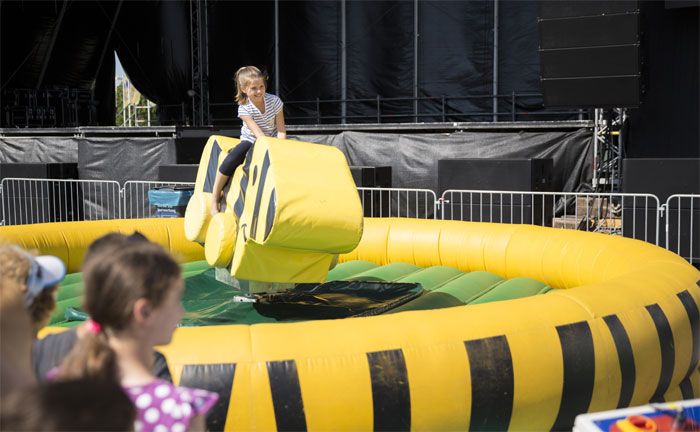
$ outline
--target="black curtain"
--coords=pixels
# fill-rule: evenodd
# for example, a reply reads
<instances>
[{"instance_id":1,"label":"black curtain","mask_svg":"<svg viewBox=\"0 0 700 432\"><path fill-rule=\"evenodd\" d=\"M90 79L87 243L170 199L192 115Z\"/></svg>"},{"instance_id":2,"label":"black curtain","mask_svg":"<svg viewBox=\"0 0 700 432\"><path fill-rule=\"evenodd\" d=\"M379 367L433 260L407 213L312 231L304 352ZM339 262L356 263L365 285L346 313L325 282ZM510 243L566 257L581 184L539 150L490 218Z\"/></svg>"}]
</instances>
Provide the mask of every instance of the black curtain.
<instances>
[{"instance_id":1,"label":"black curtain","mask_svg":"<svg viewBox=\"0 0 700 432\"><path fill-rule=\"evenodd\" d=\"M506 97L498 99L499 120L512 121L513 103L516 110L527 114L520 114L515 120L529 120L535 118L540 119L543 107L543 99L541 95L540 70L538 51L539 46L537 24L539 4L538 0L522 0L516 1L501 2L499 9L499 53L498 64L499 94ZM521 93L532 94L537 96L513 97L513 93Z\"/></svg>"},{"instance_id":2,"label":"black curtain","mask_svg":"<svg viewBox=\"0 0 700 432\"><path fill-rule=\"evenodd\" d=\"M88 2L65 0L49 1L0 1L0 50L1 54L0 69L0 106L4 107L14 103L14 89L28 89L69 88L93 92L97 104L96 123L106 125L114 125L114 77L113 40L107 39L120 2L95 0ZM0 124L4 124L6 116L1 116Z\"/></svg>"},{"instance_id":3,"label":"black curtain","mask_svg":"<svg viewBox=\"0 0 700 432\"><path fill-rule=\"evenodd\" d=\"M358 2L347 2L346 22L347 56L347 99L368 99L370 101L347 103L348 122L361 122L374 121L377 117L377 111L389 117L386 122L407 121L406 117L398 117L414 113L413 102L392 100L380 102L379 107L374 99L377 95L384 99L413 97L414 77L414 40L413 36L414 20L414 6L412 2L386 1L362 1Z\"/></svg>"},{"instance_id":4,"label":"black curtain","mask_svg":"<svg viewBox=\"0 0 700 432\"><path fill-rule=\"evenodd\" d=\"M280 72L280 88L278 92L284 102L290 102L286 105L285 113L289 120L298 123L318 123L317 115L329 116L328 123L339 123L340 104L331 102L317 106L314 100L338 100L341 95L341 73L340 69L341 49L341 15L340 2L285 1L280 3Z\"/></svg>"},{"instance_id":5,"label":"black curtain","mask_svg":"<svg viewBox=\"0 0 700 432\"><path fill-rule=\"evenodd\" d=\"M447 121L455 121L488 120L489 117L474 115L478 112L490 111L492 106L490 95L492 91L493 2L469 2L432 1L420 3L419 24L420 28L419 77L419 97L447 97L445 110L448 114ZM422 110L436 112L440 106L439 101L422 104ZM472 114L466 116L448 115L455 112L463 112ZM463 99L453 98L468 95L474 97Z\"/></svg>"},{"instance_id":6,"label":"black curtain","mask_svg":"<svg viewBox=\"0 0 700 432\"><path fill-rule=\"evenodd\" d=\"M268 91L275 92L273 71L274 59L274 1L210 1L208 3L209 48L209 77L210 115L214 124L229 124L237 119L237 106L234 99L235 93L235 83L233 79L236 70L242 66L253 65L270 75Z\"/></svg>"},{"instance_id":7,"label":"black curtain","mask_svg":"<svg viewBox=\"0 0 700 432\"><path fill-rule=\"evenodd\" d=\"M132 83L145 97L159 105L159 117L162 123L178 122L183 116L191 118L191 98L188 92L191 88L189 20L190 16L189 1L125 1L115 34L116 50L125 72Z\"/></svg>"}]
</instances>

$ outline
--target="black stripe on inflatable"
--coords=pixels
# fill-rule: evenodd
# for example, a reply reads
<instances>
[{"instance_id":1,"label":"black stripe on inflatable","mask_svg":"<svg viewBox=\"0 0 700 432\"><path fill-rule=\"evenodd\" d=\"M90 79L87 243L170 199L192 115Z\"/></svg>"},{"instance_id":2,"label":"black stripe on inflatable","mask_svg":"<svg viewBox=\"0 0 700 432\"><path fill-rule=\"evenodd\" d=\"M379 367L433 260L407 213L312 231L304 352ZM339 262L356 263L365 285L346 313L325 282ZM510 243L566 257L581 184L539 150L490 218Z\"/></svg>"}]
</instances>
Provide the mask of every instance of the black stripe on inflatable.
<instances>
[{"instance_id":1,"label":"black stripe on inflatable","mask_svg":"<svg viewBox=\"0 0 700 432\"><path fill-rule=\"evenodd\" d=\"M217 393L219 397L218 401L206 415L207 430L212 431L222 431L226 424L226 420L232 388L236 365L235 363L226 363L224 364L205 364L185 365L182 372L180 383L181 386L204 389Z\"/></svg>"},{"instance_id":2,"label":"black stripe on inflatable","mask_svg":"<svg viewBox=\"0 0 700 432\"><path fill-rule=\"evenodd\" d=\"M688 371L685 378L689 377L698 365L700 354L700 312L696 303L688 291L684 291L677 294L686 311L690 325L692 342L691 349L691 358Z\"/></svg>"},{"instance_id":3,"label":"black stripe on inflatable","mask_svg":"<svg viewBox=\"0 0 700 432\"><path fill-rule=\"evenodd\" d=\"M263 240L267 239L268 236L273 226L276 207L276 192L274 188L271 193L267 210L265 232Z\"/></svg>"},{"instance_id":4,"label":"black stripe on inflatable","mask_svg":"<svg viewBox=\"0 0 700 432\"><path fill-rule=\"evenodd\" d=\"M690 377L688 377L681 381L681 382L679 386L680 388L683 399L686 400L695 398L695 397Z\"/></svg>"},{"instance_id":5,"label":"black stripe on inflatable","mask_svg":"<svg viewBox=\"0 0 700 432\"><path fill-rule=\"evenodd\" d=\"M370 371L373 405L374 431L411 430L411 415L410 392L405 361L402 351L400 349L366 353Z\"/></svg>"},{"instance_id":6,"label":"black stripe on inflatable","mask_svg":"<svg viewBox=\"0 0 700 432\"><path fill-rule=\"evenodd\" d=\"M469 430L508 430L513 408L514 385L513 363L509 345L505 335L481 339L464 341L468 356L471 378L471 393L472 403Z\"/></svg>"},{"instance_id":7,"label":"black stripe on inflatable","mask_svg":"<svg viewBox=\"0 0 700 432\"><path fill-rule=\"evenodd\" d=\"M658 335L661 354L661 371L659 381L650 402L664 402L663 396L668 390L673 373L675 358L674 342L671 327L668 320L663 311L657 304L645 306L654 323Z\"/></svg>"},{"instance_id":8,"label":"black stripe on inflatable","mask_svg":"<svg viewBox=\"0 0 700 432\"><path fill-rule=\"evenodd\" d=\"M621 385L617 408L623 408L629 406L633 393L635 384L636 374L633 351L630 340L626 331L619 318L615 315L608 315L603 318L613 338L617 352L620 366L621 376Z\"/></svg>"},{"instance_id":9,"label":"black stripe on inflatable","mask_svg":"<svg viewBox=\"0 0 700 432\"><path fill-rule=\"evenodd\" d=\"M250 167L252 162L254 147L255 149L254 144L253 144L246 154L246 157L244 161L243 168L243 176L247 179L250 175ZM247 189L247 180L245 184L246 185L241 185L242 192L245 196L245 193Z\"/></svg>"},{"instance_id":10,"label":"black stripe on inflatable","mask_svg":"<svg viewBox=\"0 0 700 432\"><path fill-rule=\"evenodd\" d=\"M268 361L267 365L277 429L279 431L303 431L307 430L305 415L298 374L296 364L294 360L287 360L285 361Z\"/></svg>"},{"instance_id":11,"label":"black stripe on inflatable","mask_svg":"<svg viewBox=\"0 0 700 432\"><path fill-rule=\"evenodd\" d=\"M257 240L257 228L261 201L264 188L266 181L267 173L269 169L270 163L269 152L266 152L263 162L258 187L253 214L251 224L250 237Z\"/></svg>"},{"instance_id":12,"label":"black stripe on inflatable","mask_svg":"<svg viewBox=\"0 0 700 432\"><path fill-rule=\"evenodd\" d=\"M247 189L248 179L247 174L241 177L240 183L240 187L241 191L234 205L234 212L239 220L243 212L244 207L245 191Z\"/></svg>"},{"instance_id":13,"label":"black stripe on inflatable","mask_svg":"<svg viewBox=\"0 0 700 432\"><path fill-rule=\"evenodd\" d=\"M563 377L563 385L561 401L558 414L552 430L571 430L576 416L587 411L591 402L595 377L595 357L592 333L588 323L582 321L575 323L556 327L559 337L562 350L564 372Z\"/></svg>"},{"instance_id":14,"label":"black stripe on inflatable","mask_svg":"<svg viewBox=\"0 0 700 432\"><path fill-rule=\"evenodd\" d=\"M218 171L218 161L221 149L217 141L215 140L211 148L207 169L207 171L203 188L203 192L211 193L213 189L214 184L216 175Z\"/></svg>"}]
</instances>

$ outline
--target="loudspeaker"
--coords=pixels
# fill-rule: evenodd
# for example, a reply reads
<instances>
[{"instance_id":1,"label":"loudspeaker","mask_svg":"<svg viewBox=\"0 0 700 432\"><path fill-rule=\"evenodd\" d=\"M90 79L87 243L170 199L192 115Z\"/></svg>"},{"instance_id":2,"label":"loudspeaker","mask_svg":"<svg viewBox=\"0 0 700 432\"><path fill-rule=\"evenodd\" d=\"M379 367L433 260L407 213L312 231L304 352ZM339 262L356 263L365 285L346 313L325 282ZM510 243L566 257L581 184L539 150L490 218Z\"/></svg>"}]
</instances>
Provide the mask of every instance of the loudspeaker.
<instances>
[{"instance_id":1,"label":"loudspeaker","mask_svg":"<svg viewBox=\"0 0 700 432\"><path fill-rule=\"evenodd\" d=\"M390 188L392 184L392 166L375 167L363 166L349 166L354 181L357 187L372 188ZM360 196L364 211L365 217L372 217L389 216L390 205L391 201L389 191L361 191Z\"/></svg>"},{"instance_id":2,"label":"loudspeaker","mask_svg":"<svg viewBox=\"0 0 700 432\"><path fill-rule=\"evenodd\" d=\"M7 178L22 178L45 179L78 179L78 163L0 163L0 180Z\"/></svg>"},{"instance_id":3,"label":"loudspeaker","mask_svg":"<svg viewBox=\"0 0 700 432\"><path fill-rule=\"evenodd\" d=\"M42 181L44 180L78 179L78 169L76 163L1 163L0 168L0 180L12 178L29 179L14 181L9 180L3 183L2 199L6 213L4 216L5 224L10 225L83 220L83 195L81 186L76 183L66 182Z\"/></svg>"},{"instance_id":4,"label":"loudspeaker","mask_svg":"<svg viewBox=\"0 0 700 432\"><path fill-rule=\"evenodd\" d=\"M553 187L552 181L553 161L550 157L541 159L443 159L438 161L438 185L440 194L448 189L469 190L531 191L552 191Z\"/></svg>"},{"instance_id":5,"label":"loudspeaker","mask_svg":"<svg viewBox=\"0 0 700 432\"><path fill-rule=\"evenodd\" d=\"M177 182L189 182L193 183L196 181L197 173L199 166L198 164L177 164L173 165L160 165L158 168L158 181Z\"/></svg>"},{"instance_id":6,"label":"loudspeaker","mask_svg":"<svg viewBox=\"0 0 700 432\"><path fill-rule=\"evenodd\" d=\"M538 23L540 47L541 81L545 106L552 107L602 108L609 107L637 107L640 103L641 75L639 13L637 1L602 1L568 2L542 1Z\"/></svg>"},{"instance_id":7,"label":"loudspeaker","mask_svg":"<svg viewBox=\"0 0 700 432\"><path fill-rule=\"evenodd\" d=\"M552 179L553 159L450 159L438 161L438 187L441 194L446 190L507 191L539 192L553 190ZM553 214L552 198L548 197L505 193L483 194L477 193L467 194L448 194L448 202L443 204L446 218L467 220L512 223L525 223L550 226Z\"/></svg>"},{"instance_id":8,"label":"loudspeaker","mask_svg":"<svg viewBox=\"0 0 700 432\"><path fill-rule=\"evenodd\" d=\"M662 206L671 194L700 194L700 159L688 158L671 158L667 159L649 158L628 159L623 159L622 182L622 192L627 193L647 193L656 195L659 199Z\"/></svg>"},{"instance_id":9,"label":"loudspeaker","mask_svg":"<svg viewBox=\"0 0 700 432\"><path fill-rule=\"evenodd\" d=\"M354 182L357 187L376 187L375 174L375 168L367 166L349 166L351 173Z\"/></svg>"},{"instance_id":10,"label":"loudspeaker","mask_svg":"<svg viewBox=\"0 0 700 432\"><path fill-rule=\"evenodd\" d=\"M664 205L671 195L680 194L691 194L700 195L700 159L685 158L669 159L623 159L622 192L627 193L642 193L653 194L659 198L660 205ZM668 221L668 248L687 258L693 255L696 263L700 261L700 199L673 200L665 213L665 221ZM653 242L652 227L644 228L645 221L654 216L654 210L646 210L642 209L643 199L637 198L635 210L629 205L623 205L623 235L643 239L639 234L646 235ZM664 245L665 225L660 224L659 231L660 245Z\"/></svg>"}]
</instances>

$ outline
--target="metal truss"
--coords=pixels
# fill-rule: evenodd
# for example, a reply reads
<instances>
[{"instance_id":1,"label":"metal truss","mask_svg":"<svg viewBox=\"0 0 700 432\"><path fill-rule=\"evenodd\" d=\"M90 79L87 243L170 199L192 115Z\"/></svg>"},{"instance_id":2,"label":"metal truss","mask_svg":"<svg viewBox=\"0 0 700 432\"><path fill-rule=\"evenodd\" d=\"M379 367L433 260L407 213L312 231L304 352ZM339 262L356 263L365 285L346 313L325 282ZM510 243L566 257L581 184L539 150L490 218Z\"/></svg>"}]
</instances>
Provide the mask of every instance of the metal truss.
<instances>
[{"instance_id":1,"label":"metal truss","mask_svg":"<svg viewBox=\"0 0 700 432\"><path fill-rule=\"evenodd\" d=\"M614 109L595 109L594 120L594 149L593 172L593 187L598 192L620 192L622 174L621 169L624 156L624 144L623 126L627 118L626 108L616 108Z\"/></svg>"},{"instance_id":2,"label":"metal truss","mask_svg":"<svg viewBox=\"0 0 700 432\"><path fill-rule=\"evenodd\" d=\"M208 77L209 70L208 53L208 31L207 0L190 0L190 19L191 65L192 88L188 93L192 100L192 113L191 126L205 126L210 125L209 100Z\"/></svg>"}]
</instances>

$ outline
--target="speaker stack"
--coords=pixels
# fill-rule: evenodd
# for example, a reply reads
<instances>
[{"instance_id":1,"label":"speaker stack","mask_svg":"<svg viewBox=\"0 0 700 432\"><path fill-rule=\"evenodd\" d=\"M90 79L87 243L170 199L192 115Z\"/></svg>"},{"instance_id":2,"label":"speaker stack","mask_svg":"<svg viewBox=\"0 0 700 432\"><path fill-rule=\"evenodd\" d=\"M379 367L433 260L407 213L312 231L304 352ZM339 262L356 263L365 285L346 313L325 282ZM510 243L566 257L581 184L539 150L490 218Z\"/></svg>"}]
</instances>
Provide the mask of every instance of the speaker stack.
<instances>
[{"instance_id":1,"label":"speaker stack","mask_svg":"<svg viewBox=\"0 0 700 432\"><path fill-rule=\"evenodd\" d=\"M170 165L160 165L158 168L158 180L166 182L189 182L193 183L196 181L197 173L199 166L198 164L172 164Z\"/></svg>"},{"instance_id":2,"label":"speaker stack","mask_svg":"<svg viewBox=\"0 0 700 432\"><path fill-rule=\"evenodd\" d=\"M77 184L68 182L38 181L15 181L9 180L3 183L2 199L5 211L5 225L83 220L83 195L81 187ZM66 179L78 179L78 170L77 163L0 163L0 180L11 178L28 179L47 179L51 180Z\"/></svg>"},{"instance_id":3,"label":"speaker stack","mask_svg":"<svg viewBox=\"0 0 700 432\"><path fill-rule=\"evenodd\" d=\"M626 193L649 193L658 197L662 206L670 196L676 194L689 194L700 195L700 159L687 158L665 159L640 158L638 159L624 159L623 164L624 173L622 191ZM665 214L668 222L668 248L684 257L695 256L694 264L700 264L700 207L697 199L672 200ZM655 209L644 209L644 198L637 198L634 203L630 198L623 203L623 235L629 237L654 239L655 226L648 226L655 216ZM659 225L659 237L663 246L665 226Z\"/></svg>"},{"instance_id":4,"label":"speaker stack","mask_svg":"<svg viewBox=\"0 0 700 432\"><path fill-rule=\"evenodd\" d=\"M640 105L641 78L639 6L637 1L596 1L542 1L538 20L541 81L545 107L601 108L636 107Z\"/></svg>"},{"instance_id":5,"label":"speaker stack","mask_svg":"<svg viewBox=\"0 0 700 432\"><path fill-rule=\"evenodd\" d=\"M438 184L440 194L447 190L504 191L521 191L540 192L553 190L553 159L447 159L438 161ZM552 197L534 194L488 193L456 193L448 195L449 202L444 203L446 218L488 222L519 223L542 225L550 225L552 220Z\"/></svg>"},{"instance_id":6,"label":"speaker stack","mask_svg":"<svg viewBox=\"0 0 700 432\"><path fill-rule=\"evenodd\" d=\"M350 166L350 170L355 184L358 188L392 188L392 166L373 167L369 166ZM361 191L360 196L364 210L364 216L371 217L389 216L390 196L390 191Z\"/></svg>"}]
</instances>

